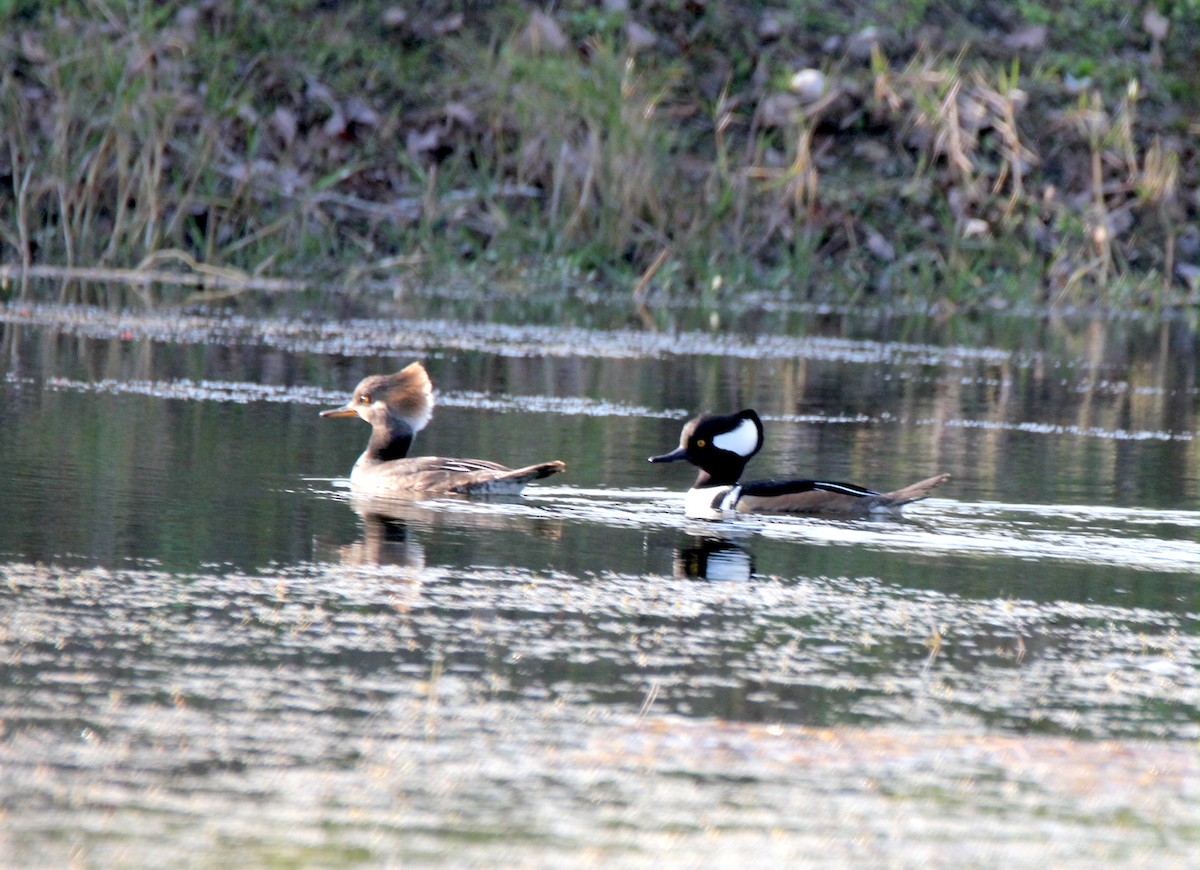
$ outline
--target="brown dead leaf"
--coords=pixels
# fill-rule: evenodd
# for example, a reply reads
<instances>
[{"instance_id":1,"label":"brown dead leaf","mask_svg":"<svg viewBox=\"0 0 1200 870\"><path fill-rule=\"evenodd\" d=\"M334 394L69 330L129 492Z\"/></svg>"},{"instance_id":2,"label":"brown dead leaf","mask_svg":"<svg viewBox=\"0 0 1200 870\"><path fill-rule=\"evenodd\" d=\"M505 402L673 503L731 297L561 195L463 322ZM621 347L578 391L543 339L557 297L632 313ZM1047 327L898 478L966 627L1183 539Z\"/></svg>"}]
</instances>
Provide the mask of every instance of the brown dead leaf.
<instances>
[{"instance_id":1,"label":"brown dead leaf","mask_svg":"<svg viewBox=\"0 0 1200 870\"><path fill-rule=\"evenodd\" d=\"M852 150L854 154L873 164L881 164L893 156L893 151L878 141L872 140L864 140L855 143Z\"/></svg>"},{"instance_id":2,"label":"brown dead leaf","mask_svg":"<svg viewBox=\"0 0 1200 870\"><path fill-rule=\"evenodd\" d=\"M463 29L464 19L463 14L459 13L440 19L432 24L431 31L434 36L443 36Z\"/></svg>"},{"instance_id":3,"label":"brown dead leaf","mask_svg":"<svg viewBox=\"0 0 1200 870\"><path fill-rule=\"evenodd\" d=\"M968 188L957 186L950 189L946 195L947 203L953 216L960 220L965 220L970 210L978 200L975 192Z\"/></svg>"},{"instance_id":4,"label":"brown dead leaf","mask_svg":"<svg viewBox=\"0 0 1200 870\"><path fill-rule=\"evenodd\" d=\"M789 89L805 103L812 103L819 99L825 94L827 86L826 76L820 70L812 68L805 68L794 73L789 81Z\"/></svg>"},{"instance_id":5,"label":"brown dead leaf","mask_svg":"<svg viewBox=\"0 0 1200 870\"><path fill-rule=\"evenodd\" d=\"M799 98L791 94L773 94L763 99L759 106L758 115L760 123L766 127L785 127L794 124L799 116L801 108L801 102Z\"/></svg>"},{"instance_id":6,"label":"brown dead leaf","mask_svg":"<svg viewBox=\"0 0 1200 870\"><path fill-rule=\"evenodd\" d=\"M1175 269L1176 275L1192 288L1193 291L1200 289L1200 265L1184 263L1177 263Z\"/></svg>"},{"instance_id":7,"label":"brown dead leaf","mask_svg":"<svg viewBox=\"0 0 1200 870\"><path fill-rule=\"evenodd\" d=\"M518 47L525 52L533 54L552 53L563 53L569 48L569 41L561 28L553 18L543 12L537 11L532 15L528 24L518 40Z\"/></svg>"},{"instance_id":8,"label":"brown dead leaf","mask_svg":"<svg viewBox=\"0 0 1200 870\"><path fill-rule=\"evenodd\" d=\"M154 48L136 41L129 48L126 54L126 69L130 74L137 75L152 67L157 60Z\"/></svg>"},{"instance_id":9,"label":"brown dead leaf","mask_svg":"<svg viewBox=\"0 0 1200 870\"><path fill-rule=\"evenodd\" d=\"M370 105L358 98L352 98L346 102L345 113L349 122L368 127L378 127L379 119L378 113Z\"/></svg>"},{"instance_id":10,"label":"brown dead leaf","mask_svg":"<svg viewBox=\"0 0 1200 870\"><path fill-rule=\"evenodd\" d=\"M1048 30L1046 25L1038 24L1016 30L1004 37L1003 43L1006 48L1016 51L1039 51L1045 46Z\"/></svg>"},{"instance_id":11,"label":"brown dead leaf","mask_svg":"<svg viewBox=\"0 0 1200 870\"><path fill-rule=\"evenodd\" d=\"M417 155L434 151L441 145L442 137L441 132L438 128L434 127L423 131L411 130L406 134L405 141L406 148L410 154Z\"/></svg>"},{"instance_id":12,"label":"brown dead leaf","mask_svg":"<svg viewBox=\"0 0 1200 870\"><path fill-rule=\"evenodd\" d=\"M179 28L186 33L189 39L194 37L195 29L199 25L201 18L201 13L195 6L184 6L176 15L176 23Z\"/></svg>"},{"instance_id":13,"label":"brown dead leaf","mask_svg":"<svg viewBox=\"0 0 1200 870\"><path fill-rule=\"evenodd\" d=\"M962 234L964 238L969 238L987 236L990 232L990 227L987 221L977 218L971 218L962 222L961 227Z\"/></svg>"},{"instance_id":14,"label":"brown dead leaf","mask_svg":"<svg viewBox=\"0 0 1200 870\"><path fill-rule=\"evenodd\" d=\"M328 87L317 81L309 79L306 84L306 96L309 100L323 103L332 108L335 102L332 92Z\"/></svg>"},{"instance_id":15,"label":"brown dead leaf","mask_svg":"<svg viewBox=\"0 0 1200 870\"><path fill-rule=\"evenodd\" d=\"M345 134L349 125L346 117L340 108L335 108L323 126L323 132L330 137L339 137Z\"/></svg>"},{"instance_id":16,"label":"brown dead leaf","mask_svg":"<svg viewBox=\"0 0 1200 870\"><path fill-rule=\"evenodd\" d=\"M31 31L23 31L20 40L21 52L25 59L34 64L44 64L50 60L50 56L35 33Z\"/></svg>"},{"instance_id":17,"label":"brown dead leaf","mask_svg":"<svg viewBox=\"0 0 1200 870\"><path fill-rule=\"evenodd\" d=\"M873 228L867 227L865 244L868 250L878 259L884 262L893 262L896 258L896 253L893 245L880 233Z\"/></svg>"},{"instance_id":18,"label":"brown dead leaf","mask_svg":"<svg viewBox=\"0 0 1200 870\"><path fill-rule=\"evenodd\" d=\"M626 41L631 52L637 52L653 48L657 44L658 38L654 31L632 20L626 23L625 28Z\"/></svg>"},{"instance_id":19,"label":"brown dead leaf","mask_svg":"<svg viewBox=\"0 0 1200 870\"><path fill-rule=\"evenodd\" d=\"M295 139L298 128L298 123L295 113L283 106L279 106L273 112L270 121L270 125L275 132L286 145L291 145Z\"/></svg>"},{"instance_id":20,"label":"brown dead leaf","mask_svg":"<svg viewBox=\"0 0 1200 870\"><path fill-rule=\"evenodd\" d=\"M447 120L456 122L466 127L473 127L477 120L477 116L475 112L464 103L457 101L451 101L443 106L443 113Z\"/></svg>"},{"instance_id":21,"label":"brown dead leaf","mask_svg":"<svg viewBox=\"0 0 1200 870\"><path fill-rule=\"evenodd\" d=\"M384 10L381 15L381 22L385 28L392 29L398 29L403 27L407 23L408 17L407 10L399 6L393 6Z\"/></svg>"},{"instance_id":22,"label":"brown dead leaf","mask_svg":"<svg viewBox=\"0 0 1200 870\"><path fill-rule=\"evenodd\" d=\"M846 47L847 54L856 61L867 61L871 56L873 51L880 45L882 37L879 28L873 26L869 26L857 32L850 37Z\"/></svg>"},{"instance_id":23,"label":"brown dead leaf","mask_svg":"<svg viewBox=\"0 0 1200 870\"><path fill-rule=\"evenodd\" d=\"M1143 27L1155 43L1160 43L1165 40L1169 32L1170 21L1159 12L1157 8L1152 5L1147 8L1142 20Z\"/></svg>"},{"instance_id":24,"label":"brown dead leaf","mask_svg":"<svg viewBox=\"0 0 1200 870\"><path fill-rule=\"evenodd\" d=\"M1115 240L1123 238L1131 229L1134 224L1134 216L1132 212L1132 206L1127 205L1120 208L1109 211L1105 217L1106 229L1109 238Z\"/></svg>"},{"instance_id":25,"label":"brown dead leaf","mask_svg":"<svg viewBox=\"0 0 1200 870\"><path fill-rule=\"evenodd\" d=\"M757 28L757 35L763 41L776 41L784 34L784 23L782 19L786 14L775 10L768 10L762 15Z\"/></svg>"}]
</instances>

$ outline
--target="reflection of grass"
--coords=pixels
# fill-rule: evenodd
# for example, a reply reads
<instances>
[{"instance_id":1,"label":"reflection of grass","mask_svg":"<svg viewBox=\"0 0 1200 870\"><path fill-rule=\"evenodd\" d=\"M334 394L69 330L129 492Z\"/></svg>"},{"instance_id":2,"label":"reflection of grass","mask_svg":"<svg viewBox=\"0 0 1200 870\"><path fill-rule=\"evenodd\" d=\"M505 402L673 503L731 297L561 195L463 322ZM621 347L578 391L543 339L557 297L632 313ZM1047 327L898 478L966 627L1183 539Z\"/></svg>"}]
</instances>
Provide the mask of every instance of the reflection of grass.
<instances>
[{"instance_id":1,"label":"reflection of grass","mask_svg":"<svg viewBox=\"0 0 1200 870\"><path fill-rule=\"evenodd\" d=\"M1174 281L1182 231L1195 221L1194 97L1179 73L1194 42L1195 0L1173 4L1162 44L1128 25L1126 5L1093 0L1083 10L1022 3L1000 11L978 2L952 15L922 0L769 11L751 4L609 13L579 1L560 5L552 19L514 1L456 15L428 9L403 12L384 2L244 7L238 4L41 5L11 0L0 11L15 24L3 43L14 60L0 75L0 260L7 264L134 267L165 250L249 275L319 276L365 283L412 271L425 281L456 275L486 285L537 279L638 287L641 302L664 290L716 301L748 284L838 302L912 302L956 309L1034 301L1163 305L1195 297ZM802 66L819 68L827 84L814 102L789 91L790 74ZM1048 28L1041 48L1009 48L983 33L1015 33L1029 24ZM862 34L879 20L893 22L872 45Z\"/></svg>"}]
</instances>

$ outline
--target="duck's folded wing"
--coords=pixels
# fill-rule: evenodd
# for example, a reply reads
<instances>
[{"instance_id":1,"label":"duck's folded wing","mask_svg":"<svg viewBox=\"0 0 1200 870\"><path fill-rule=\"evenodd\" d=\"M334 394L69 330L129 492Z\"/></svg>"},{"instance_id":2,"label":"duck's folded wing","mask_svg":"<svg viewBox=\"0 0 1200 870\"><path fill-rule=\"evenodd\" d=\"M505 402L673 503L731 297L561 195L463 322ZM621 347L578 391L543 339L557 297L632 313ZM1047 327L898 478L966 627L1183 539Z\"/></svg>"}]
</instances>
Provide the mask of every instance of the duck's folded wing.
<instances>
[{"instance_id":1,"label":"duck's folded wing","mask_svg":"<svg viewBox=\"0 0 1200 870\"><path fill-rule=\"evenodd\" d=\"M736 509L749 513L775 513L818 514L832 517L845 516L862 516L869 513L894 511L906 504L927 497L932 490L950 479L950 475L943 473L889 493L882 493L856 485L841 482L804 480L782 481L761 481L744 484Z\"/></svg>"},{"instance_id":2,"label":"duck's folded wing","mask_svg":"<svg viewBox=\"0 0 1200 870\"><path fill-rule=\"evenodd\" d=\"M430 493L517 494L527 483L565 470L565 464L559 460L515 469L484 460L435 457L413 457L397 465L395 474L391 476L395 487Z\"/></svg>"},{"instance_id":3,"label":"duck's folded wing","mask_svg":"<svg viewBox=\"0 0 1200 870\"><path fill-rule=\"evenodd\" d=\"M740 512L755 513L784 513L838 515L858 515L870 510L871 505L880 493L857 485L831 481L801 480L765 480L749 482L742 485L737 508Z\"/></svg>"}]
</instances>

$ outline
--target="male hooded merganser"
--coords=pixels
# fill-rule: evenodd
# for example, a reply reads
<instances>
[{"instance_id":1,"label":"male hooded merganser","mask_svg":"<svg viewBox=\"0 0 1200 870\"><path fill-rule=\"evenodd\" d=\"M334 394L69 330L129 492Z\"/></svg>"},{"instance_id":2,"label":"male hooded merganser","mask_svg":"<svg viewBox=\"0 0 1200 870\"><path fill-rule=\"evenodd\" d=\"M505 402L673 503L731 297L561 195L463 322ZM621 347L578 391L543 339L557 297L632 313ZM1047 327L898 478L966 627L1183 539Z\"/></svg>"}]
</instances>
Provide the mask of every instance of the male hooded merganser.
<instances>
[{"instance_id":1,"label":"male hooded merganser","mask_svg":"<svg viewBox=\"0 0 1200 870\"><path fill-rule=\"evenodd\" d=\"M357 492L377 495L426 493L493 494L518 494L527 483L565 470L564 462L556 461L514 469L483 460L430 457L406 458L414 437L431 419L434 403L432 384L422 363L414 362L395 374L370 376L359 382L347 406L320 412L320 416L330 418L359 416L372 425L372 432L367 448L354 464L350 476L351 487Z\"/></svg>"},{"instance_id":2,"label":"male hooded merganser","mask_svg":"<svg viewBox=\"0 0 1200 870\"><path fill-rule=\"evenodd\" d=\"M859 517L878 512L896 511L903 505L926 497L931 490L950 479L950 475L943 473L893 492L882 493L847 483L810 480L769 480L738 483L745 465L761 449L764 440L761 420L755 411L747 409L728 416L701 415L688 422L683 428L679 448L669 453L649 458L654 463L687 460L701 469L686 497L685 510L688 517L702 519L719 518L724 512L805 514L832 517Z\"/></svg>"}]
</instances>

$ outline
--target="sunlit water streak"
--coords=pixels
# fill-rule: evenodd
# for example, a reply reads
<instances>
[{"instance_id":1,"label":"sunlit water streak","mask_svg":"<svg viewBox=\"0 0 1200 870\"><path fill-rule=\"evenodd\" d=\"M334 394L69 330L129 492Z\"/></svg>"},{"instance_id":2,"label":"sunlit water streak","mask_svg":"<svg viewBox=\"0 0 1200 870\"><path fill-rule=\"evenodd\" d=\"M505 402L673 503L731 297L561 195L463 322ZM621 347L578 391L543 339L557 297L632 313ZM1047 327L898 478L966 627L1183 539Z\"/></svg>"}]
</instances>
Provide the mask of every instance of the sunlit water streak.
<instances>
[{"instance_id":1,"label":"sunlit water streak","mask_svg":"<svg viewBox=\"0 0 1200 870\"><path fill-rule=\"evenodd\" d=\"M1100 509L1092 513L1085 507L974 505L931 498L906 508L903 519L885 518L846 521L798 517L741 516L715 524L718 530L734 535L756 534L765 537L809 543L870 547L878 550L1008 557L1031 560L1054 560L1121 566L1138 570L1169 572L1200 572L1200 548L1195 535L1200 526L1200 512ZM641 494L628 504L606 504L599 508L600 521L634 525L650 523L695 530L714 527L683 518L681 495L662 496L664 504L647 511ZM1176 526L1184 540L1138 536L1136 525ZM586 499L568 496L564 499L577 514L591 515L595 504ZM1068 519L1074 524L1066 529L1056 527ZM609 493L610 497L624 499L626 493Z\"/></svg>"},{"instance_id":2,"label":"sunlit water streak","mask_svg":"<svg viewBox=\"0 0 1200 870\"><path fill-rule=\"evenodd\" d=\"M209 857L222 866L265 854L274 863L362 864L366 858L438 856L453 863L566 866L603 854L610 862L737 865L748 851L779 866L838 842L878 839L881 856L897 849L897 818L907 820L900 846L927 864L955 855L963 824L1003 845L1005 856L1104 859L1125 853L1131 838L1173 856L1185 852L1192 807L1190 724L1177 718L1159 740L1121 739L1122 728L1141 734L1138 713L1145 700L1175 709L1195 675L1173 663L1195 655L1191 635L1168 637L1169 615L1161 614L1149 653L1124 608L918 595L870 580L835 577L693 585L683 597L670 577L553 575L505 568L398 575L394 569L294 564L264 573L73 572L22 564L8 566L9 589L24 605L0 642L18 648L0 702L9 731L1 745L8 840L29 866L51 866L82 842L99 865L182 863ZM756 687L741 712L819 690L847 700L850 688L905 727L816 728L684 714L687 708L745 684ZM994 735L993 719L1070 732L1098 727L1105 740ZM950 627L947 642L964 653L930 658L916 641L928 621ZM979 647L1042 636L1051 653L1018 661ZM1070 704L1082 698L1109 714L1073 719ZM915 648L898 667L878 668L881 652ZM720 674L692 673L689 660L723 668ZM1047 842L1022 847L1035 823ZM1081 650L1083 666L1056 650ZM1112 626L1103 633L1086 630L1089 620ZM792 629L796 643L776 639Z\"/></svg>"},{"instance_id":3,"label":"sunlit water streak","mask_svg":"<svg viewBox=\"0 0 1200 870\"><path fill-rule=\"evenodd\" d=\"M240 403L263 402L325 406L344 403L345 393L315 387L185 379L153 380L127 380L106 379L90 382L56 376L45 381L45 387L50 390L118 395L125 394L149 396L156 398ZM877 415L761 414L762 419L774 422L836 424L885 423L1016 432L1055 436L1072 436L1120 441L1193 441L1195 436L1191 431L1130 430L1018 421L925 418L912 420L902 416L884 413ZM483 410L594 416L634 416L658 419L685 419L691 413L684 409L659 409L631 404L579 397L498 394L475 391L437 391L437 402L444 406ZM9 383L35 385L35 380L8 373L5 378Z\"/></svg>"},{"instance_id":4,"label":"sunlit water streak","mask_svg":"<svg viewBox=\"0 0 1200 870\"><path fill-rule=\"evenodd\" d=\"M295 351L355 356L442 349L477 351L508 357L555 356L642 359L669 356L715 355L751 359L817 359L861 364L898 363L960 367L977 362L1030 366L1042 356L1000 349L804 336L760 335L750 339L730 334L694 331L666 332L591 329L563 326L517 325L436 320L375 319L342 321L305 321L191 314L167 317L152 313L120 312L94 308L10 303L0 307L0 321L53 328L63 333L99 339L150 340L184 344L257 344ZM1046 365L1059 366L1057 361L1046 360Z\"/></svg>"},{"instance_id":5,"label":"sunlit water streak","mask_svg":"<svg viewBox=\"0 0 1200 870\"><path fill-rule=\"evenodd\" d=\"M1200 512L1077 506L974 504L934 498L906 507L902 517L882 517L848 521L806 517L741 515L714 522L688 519L683 513L683 494L656 489L594 489L541 485L527 489L521 501L496 503L453 499L431 499L420 504L448 515L494 513L516 517L553 516L568 520L628 528L668 528L694 534L719 536L734 541L761 537L807 544L860 547L884 551L949 554L977 557L1004 557L1031 561L1050 560L1122 567L1139 571L1200 573ZM1159 534L1153 537L1139 534L1138 527L1152 525ZM1178 540L1161 536L1167 527L1177 530ZM325 490L327 497L345 497L343 490Z\"/></svg>"}]
</instances>

